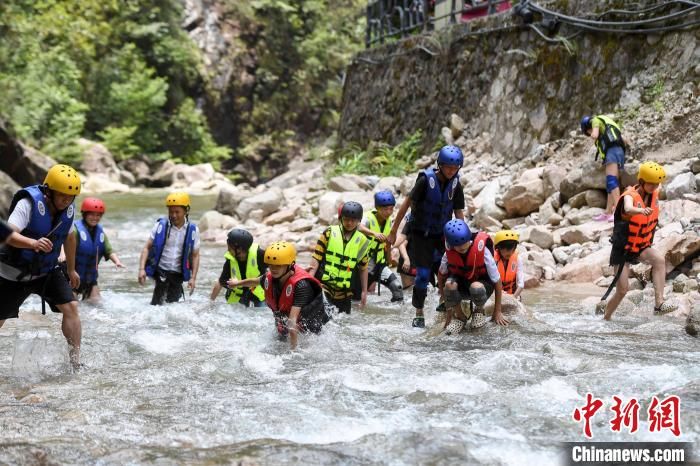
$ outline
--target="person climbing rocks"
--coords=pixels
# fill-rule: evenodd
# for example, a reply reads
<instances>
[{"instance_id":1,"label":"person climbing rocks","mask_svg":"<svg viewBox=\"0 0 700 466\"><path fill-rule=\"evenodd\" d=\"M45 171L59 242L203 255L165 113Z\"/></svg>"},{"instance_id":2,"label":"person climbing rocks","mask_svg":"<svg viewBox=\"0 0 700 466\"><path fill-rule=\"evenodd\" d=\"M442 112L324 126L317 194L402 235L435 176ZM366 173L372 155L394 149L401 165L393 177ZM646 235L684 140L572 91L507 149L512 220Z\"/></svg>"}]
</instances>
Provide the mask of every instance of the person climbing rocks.
<instances>
[{"instance_id":1,"label":"person climbing rocks","mask_svg":"<svg viewBox=\"0 0 700 466\"><path fill-rule=\"evenodd\" d=\"M629 289L629 266L641 262L652 265L652 278L655 294L654 315L660 315L675 311L678 307L676 303L664 300L663 294L666 275L665 259L661 253L652 247L655 232L659 219L658 192L659 185L664 182L666 175L662 166L652 160L640 164L638 175L638 184L627 188L618 202L614 213L615 221L613 233L610 263L616 270L615 278L604 298L605 298L614 285L616 291L606 305L602 300L599 310L603 312L605 321L610 319Z\"/></svg>"},{"instance_id":2,"label":"person climbing rocks","mask_svg":"<svg viewBox=\"0 0 700 466\"><path fill-rule=\"evenodd\" d=\"M605 212L593 217L597 221L613 221L613 211L620 196L620 171L624 169L625 154L629 146L628 142L622 135L619 125L610 118L604 115L584 116L580 123L582 133L593 139L597 151L596 158L600 157L605 168L606 176L607 203Z\"/></svg>"}]
</instances>

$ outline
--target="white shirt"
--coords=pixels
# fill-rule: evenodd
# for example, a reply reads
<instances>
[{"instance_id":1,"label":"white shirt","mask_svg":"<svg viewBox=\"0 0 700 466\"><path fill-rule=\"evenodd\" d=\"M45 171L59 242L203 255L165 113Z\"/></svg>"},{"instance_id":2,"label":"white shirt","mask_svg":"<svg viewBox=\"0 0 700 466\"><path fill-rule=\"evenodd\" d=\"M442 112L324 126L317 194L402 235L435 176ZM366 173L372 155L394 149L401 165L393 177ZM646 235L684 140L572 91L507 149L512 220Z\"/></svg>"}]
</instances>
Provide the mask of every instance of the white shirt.
<instances>
[{"instance_id":1,"label":"white shirt","mask_svg":"<svg viewBox=\"0 0 700 466\"><path fill-rule=\"evenodd\" d=\"M157 268L167 271L181 273L182 254L188 223L186 221L180 229L171 223L169 230L159 263ZM193 232L194 246L193 251L198 251L200 246L199 232L197 226ZM159 225L157 221L151 232L150 237L154 241Z\"/></svg>"},{"instance_id":2,"label":"white shirt","mask_svg":"<svg viewBox=\"0 0 700 466\"><path fill-rule=\"evenodd\" d=\"M22 198L15 206L8 219L8 224L22 232L28 226L31 220L33 206L33 202L28 198ZM7 280L16 281L17 277L21 274L21 271L7 264L0 262L0 277L1 277ZM28 281L43 276L44 274L37 276L26 275L21 281ZM73 228L73 224L72 222L70 232Z\"/></svg>"},{"instance_id":3,"label":"white shirt","mask_svg":"<svg viewBox=\"0 0 700 466\"><path fill-rule=\"evenodd\" d=\"M488 248L484 248L484 260L486 269L490 280L493 284L500 282L501 280L497 265L493 256ZM445 276L448 272L448 262L446 253L444 253L442 257L439 272ZM452 249L449 246L448 249Z\"/></svg>"}]
</instances>

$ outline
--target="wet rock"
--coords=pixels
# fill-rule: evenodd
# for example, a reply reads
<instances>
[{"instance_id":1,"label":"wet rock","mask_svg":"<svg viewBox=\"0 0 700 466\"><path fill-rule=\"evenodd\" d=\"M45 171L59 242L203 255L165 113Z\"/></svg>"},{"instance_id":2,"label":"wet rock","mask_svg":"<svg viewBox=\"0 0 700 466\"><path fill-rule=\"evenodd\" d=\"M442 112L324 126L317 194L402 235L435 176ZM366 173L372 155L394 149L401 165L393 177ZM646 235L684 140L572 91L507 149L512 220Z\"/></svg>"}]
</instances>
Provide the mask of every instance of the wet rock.
<instances>
[{"instance_id":1,"label":"wet rock","mask_svg":"<svg viewBox=\"0 0 700 466\"><path fill-rule=\"evenodd\" d=\"M4 172L0 172L0 217L6 219L9 213L9 209L14 193L18 191L21 187L15 183L11 177Z\"/></svg>"},{"instance_id":2,"label":"wet rock","mask_svg":"<svg viewBox=\"0 0 700 466\"><path fill-rule=\"evenodd\" d=\"M249 193L235 186L231 185L232 186L225 187L220 190L216 201L215 210L223 214L233 216L238 205L245 196L249 195Z\"/></svg>"},{"instance_id":3,"label":"wet rock","mask_svg":"<svg viewBox=\"0 0 700 466\"><path fill-rule=\"evenodd\" d=\"M688 279L688 277L687 276L683 274L679 274L673 281L673 291L677 293L681 293L684 292L685 286Z\"/></svg>"},{"instance_id":4,"label":"wet rock","mask_svg":"<svg viewBox=\"0 0 700 466\"><path fill-rule=\"evenodd\" d=\"M146 161L138 157L134 157L118 163L119 168L120 167L122 176L125 176L125 172L131 174L134 178L136 183L143 185L150 185L151 181L151 171L150 167ZM125 179L121 181L126 183Z\"/></svg>"},{"instance_id":5,"label":"wet rock","mask_svg":"<svg viewBox=\"0 0 700 466\"><path fill-rule=\"evenodd\" d=\"M187 187L197 182L211 182L215 180L215 171L212 165L208 163L194 165L176 164L168 160L151 176L151 182L154 187L168 187L173 185L183 187Z\"/></svg>"},{"instance_id":6,"label":"wet rock","mask_svg":"<svg viewBox=\"0 0 700 466\"><path fill-rule=\"evenodd\" d=\"M685 293L689 293L698 290L699 286L698 280L694 278L690 278L685 282L685 286L683 292Z\"/></svg>"},{"instance_id":7,"label":"wet rock","mask_svg":"<svg viewBox=\"0 0 700 466\"><path fill-rule=\"evenodd\" d=\"M85 194L118 193L125 193L130 191L129 186L118 181L115 181L104 175L96 173L83 176L81 179L83 183L82 190Z\"/></svg>"},{"instance_id":8,"label":"wet rock","mask_svg":"<svg viewBox=\"0 0 700 466\"><path fill-rule=\"evenodd\" d=\"M691 311L690 311L686 320L685 330L689 335L697 337L700 332L700 301L696 301L693 306Z\"/></svg>"},{"instance_id":9,"label":"wet rock","mask_svg":"<svg viewBox=\"0 0 700 466\"><path fill-rule=\"evenodd\" d=\"M666 199L670 200L683 199L684 195L695 193L697 189L696 184L695 175L689 172L676 176L665 188Z\"/></svg>"},{"instance_id":10,"label":"wet rock","mask_svg":"<svg viewBox=\"0 0 700 466\"><path fill-rule=\"evenodd\" d=\"M643 290L639 289L632 289L625 295L626 299L630 300L633 304L638 305L642 302L644 298L644 294Z\"/></svg>"},{"instance_id":11,"label":"wet rock","mask_svg":"<svg viewBox=\"0 0 700 466\"><path fill-rule=\"evenodd\" d=\"M644 285L639 279L635 278L630 278L629 281L629 289L632 290L642 290L644 289Z\"/></svg>"},{"instance_id":12,"label":"wet rock","mask_svg":"<svg viewBox=\"0 0 700 466\"><path fill-rule=\"evenodd\" d=\"M594 282L597 286L607 288L612 282L614 277L610 276L603 276L599 278Z\"/></svg>"},{"instance_id":13,"label":"wet rock","mask_svg":"<svg viewBox=\"0 0 700 466\"><path fill-rule=\"evenodd\" d=\"M278 188L274 187L265 190L260 193L246 197L236 206L236 213L238 217L244 220L248 218L252 218L260 223L264 217L280 209L283 198L282 191ZM260 210L260 214L256 213L254 218L251 214L254 210Z\"/></svg>"}]
</instances>

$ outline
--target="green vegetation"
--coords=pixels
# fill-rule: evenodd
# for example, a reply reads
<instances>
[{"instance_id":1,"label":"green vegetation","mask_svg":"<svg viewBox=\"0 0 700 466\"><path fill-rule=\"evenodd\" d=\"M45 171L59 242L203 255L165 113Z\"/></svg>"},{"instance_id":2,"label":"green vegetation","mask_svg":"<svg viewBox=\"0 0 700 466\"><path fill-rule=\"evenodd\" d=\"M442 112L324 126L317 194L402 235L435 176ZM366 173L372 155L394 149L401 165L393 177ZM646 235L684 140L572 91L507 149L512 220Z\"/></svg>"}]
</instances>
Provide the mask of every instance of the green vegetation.
<instances>
[{"instance_id":1,"label":"green vegetation","mask_svg":"<svg viewBox=\"0 0 700 466\"><path fill-rule=\"evenodd\" d=\"M288 154L313 138L327 137L337 125L344 70L352 55L362 48L364 1L335 2L328 0L219 0L225 8L226 21L241 29L231 52L253 61L243 65L254 80L247 95L238 81L229 85L236 93L234 107L225 111L236 112L238 147L223 147L215 142L209 124L197 105L208 91L211 102L217 100L203 64L201 53L182 28L183 13L181 0L8 0L0 3L0 117L10 124L19 138L64 162L75 163L81 156L75 139L82 137L103 142L119 160L143 153L154 159L170 158L190 163L248 158L266 161L288 158Z\"/></svg>"},{"instance_id":2,"label":"green vegetation","mask_svg":"<svg viewBox=\"0 0 700 466\"><path fill-rule=\"evenodd\" d=\"M368 175L376 175L381 177L392 176L402 176L415 170L414 162L420 157L423 144L423 135L421 131L417 130L396 146L392 146L382 143L373 143L364 149L354 145L335 153L331 156L334 169L330 176L349 173Z\"/></svg>"}]
</instances>

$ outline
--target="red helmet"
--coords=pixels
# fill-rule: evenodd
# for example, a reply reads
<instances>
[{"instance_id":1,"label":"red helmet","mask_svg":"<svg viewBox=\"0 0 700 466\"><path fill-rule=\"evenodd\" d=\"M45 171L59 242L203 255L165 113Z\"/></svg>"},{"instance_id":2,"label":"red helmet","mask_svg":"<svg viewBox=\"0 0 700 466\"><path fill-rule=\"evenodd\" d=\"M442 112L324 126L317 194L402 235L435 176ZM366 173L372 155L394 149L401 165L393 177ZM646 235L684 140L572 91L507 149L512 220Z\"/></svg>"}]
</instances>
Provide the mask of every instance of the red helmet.
<instances>
[{"instance_id":1,"label":"red helmet","mask_svg":"<svg viewBox=\"0 0 700 466\"><path fill-rule=\"evenodd\" d=\"M106 210L104 202L100 198L89 197L84 199L81 205L81 213L90 212L95 212L104 214L105 210Z\"/></svg>"}]
</instances>

